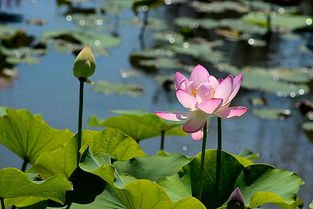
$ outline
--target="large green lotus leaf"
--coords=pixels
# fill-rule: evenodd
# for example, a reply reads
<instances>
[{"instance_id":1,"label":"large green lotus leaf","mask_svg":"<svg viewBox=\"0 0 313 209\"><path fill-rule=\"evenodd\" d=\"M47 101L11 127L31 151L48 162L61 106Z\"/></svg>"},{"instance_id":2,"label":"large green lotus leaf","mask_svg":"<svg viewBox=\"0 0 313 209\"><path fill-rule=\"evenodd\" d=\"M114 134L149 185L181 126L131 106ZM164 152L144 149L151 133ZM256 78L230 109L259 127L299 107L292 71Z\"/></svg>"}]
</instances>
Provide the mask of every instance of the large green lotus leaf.
<instances>
[{"instance_id":1,"label":"large green lotus leaf","mask_svg":"<svg viewBox=\"0 0 313 209\"><path fill-rule=\"evenodd\" d=\"M53 128L48 125L43 121L41 116L32 115L29 111L25 110L16 110L9 108L6 109L7 114L0 118L0 143L4 145L25 160L33 164L38 156L42 153L46 151L55 149L59 147L74 136L68 129L61 130L57 130Z\"/></svg>"},{"instance_id":2,"label":"large green lotus leaf","mask_svg":"<svg viewBox=\"0 0 313 209\"><path fill-rule=\"evenodd\" d=\"M271 24L273 28L277 28L278 27L287 29L292 30L308 26L307 21L307 19L311 17L298 15L284 14L275 13L275 15L271 16ZM267 19L268 13L266 12L252 12L242 17L244 21L264 27L267 27Z\"/></svg>"},{"instance_id":3,"label":"large green lotus leaf","mask_svg":"<svg viewBox=\"0 0 313 209\"><path fill-rule=\"evenodd\" d=\"M253 208L269 203L271 203L285 209L296 209L297 206L296 197L299 187L303 184L303 180L294 173L283 170L273 168L272 166L263 164L254 164L247 166L242 164L232 155L222 151L221 156L222 161L221 172L221 177L219 187L219 193L215 194L214 188L216 179L216 150L206 150L203 191L201 199L208 209L215 208L225 205L228 198L232 191L237 187L239 187L243 195L245 204L246 207ZM198 187L200 164L200 160L201 154L198 154L184 169L188 170L184 173L190 176L193 195L197 195Z\"/></svg>"},{"instance_id":4,"label":"large green lotus leaf","mask_svg":"<svg viewBox=\"0 0 313 209\"><path fill-rule=\"evenodd\" d=\"M178 174L173 174L175 175L171 176L162 179L157 183L160 185L161 185L168 195L172 201L177 201L184 198L191 197L192 197L192 190L189 175L180 174L183 176L181 176Z\"/></svg>"},{"instance_id":5,"label":"large green lotus leaf","mask_svg":"<svg viewBox=\"0 0 313 209\"><path fill-rule=\"evenodd\" d=\"M6 109L6 107L2 106L0 106L0 117L1 117L7 114Z\"/></svg>"},{"instance_id":6,"label":"large green lotus leaf","mask_svg":"<svg viewBox=\"0 0 313 209\"><path fill-rule=\"evenodd\" d=\"M98 119L97 120L99 123L96 125L120 129L122 131L136 140L140 140L157 136L161 135L161 131L165 131L165 135L171 135L186 136L181 127L182 123L172 122L167 122L154 114L136 115L138 114L126 114L124 115L120 115L109 118L104 120ZM89 125L93 125L95 120L94 116L90 121Z\"/></svg>"},{"instance_id":7,"label":"large green lotus leaf","mask_svg":"<svg viewBox=\"0 0 313 209\"><path fill-rule=\"evenodd\" d=\"M36 172L38 172L43 179L46 179L56 174L61 175L62 175L66 178L69 179L72 173L73 173L77 166L77 139L76 137L72 137L72 138L65 143L65 144L58 148L54 150L45 152L40 155L39 156L35 163Z\"/></svg>"},{"instance_id":8,"label":"large green lotus leaf","mask_svg":"<svg viewBox=\"0 0 313 209\"><path fill-rule=\"evenodd\" d=\"M145 179L139 180L133 180L126 182L122 176L118 174L114 167L107 162L103 164L94 157L90 149L86 149L83 155L86 157L81 158L80 167L84 170L99 176L109 183L114 191L114 192L118 198L123 204L127 209L139 209L143 208L148 209L191 209L205 209L201 202L196 199L192 197L182 199L176 202L172 202L165 192L161 186L151 181Z\"/></svg>"},{"instance_id":9,"label":"large green lotus leaf","mask_svg":"<svg viewBox=\"0 0 313 209\"><path fill-rule=\"evenodd\" d=\"M34 181L30 179L28 175L21 171L17 169L13 168L5 168L0 170L0 197L5 199L9 198L24 197L40 197L50 199L62 204L65 199L65 191L72 190L72 186L70 182L62 176L55 176L44 181Z\"/></svg>"},{"instance_id":10,"label":"large green lotus leaf","mask_svg":"<svg viewBox=\"0 0 313 209\"><path fill-rule=\"evenodd\" d=\"M13 205L19 208L27 207L31 205L34 205L40 202L44 202L48 200L47 198L37 197L18 197L14 198L10 198L5 200L5 205L6 207L13 206Z\"/></svg>"},{"instance_id":11,"label":"large green lotus leaf","mask_svg":"<svg viewBox=\"0 0 313 209\"><path fill-rule=\"evenodd\" d=\"M157 181L163 178L173 175L178 172L178 170L190 162L190 160L185 156L180 154L172 153L174 154L157 155L141 157L137 157L132 159L128 161L116 161L114 164L119 173L127 174L132 176L138 179L148 179L152 181Z\"/></svg>"},{"instance_id":12,"label":"large green lotus leaf","mask_svg":"<svg viewBox=\"0 0 313 209\"><path fill-rule=\"evenodd\" d=\"M203 190L201 200L205 206L209 209L214 209L222 205L226 201L233 190L235 186L235 183L237 178L241 172L244 166L234 157L226 152L222 152L221 155L222 164L221 169L221 176L219 186L219 192L220 193L216 194L214 189L216 180L216 150L207 150L205 154L205 160ZM193 196L197 196L199 185L200 161L201 157L201 153L200 153L194 157L194 159L183 169L187 169L190 174L192 188L192 192Z\"/></svg>"},{"instance_id":13,"label":"large green lotus leaf","mask_svg":"<svg viewBox=\"0 0 313 209\"><path fill-rule=\"evenodd\" d=\"M120 39L109 35L101 34L96 33L88 31L89 32L78 30L59 30L55 31L48 31L42 34L44 39L49 39L56 40L57 45L55 46L64 46L60 48L63 51L71 52L71 51L76 49L80 49L86 45L89 45L95 51L101 54L107 54L107 52L103 49L113 47L120 45L121 41Z\"/></svg>"},{"instance_id":14,"label":"large green lotus leaf","mask_svg":"<svg viewBox=\"0 0 313 209\"><path fill-rule=\"evenodd\" d=\"M250 208L255 208L260 206L264 204L271 203L287 209L292 208L296 208L296 196L299 189L299 186L304 184L303 180L298 176L295 173L275 168L269 165L263 164L255 164L245 168L237 180L236 184L240 189L244 197L245 205L249 205Z\"/></svg>"},{"instance_id":15,"label":"large green lotus leaf","mask_svg":"<svg viewBox=\"0 0 313 209\"><path fill-rule=\"evenodd\" d=\"M92 90L97 93L101 93L106 95L113 94L123 95L134 96L134 97L137 96L143 95L144 91L144 89L141 85L133 84L132 84L112 83L104 80L100 80L102 81L97 81Z\"/></svg>"},{"instance_id":16,"label":"large green lotus leaf","mask_svg":"<svg viewBox=\"0 0 313 209\"><path fill-rule=\"evenodd\" d=\"M105 153L109 154L113 158L119 160L128 160L132 158L141 156L145 156L144 152L136 142L135 140L118 129L112 128L107 128L102 131L96 131L86 130L82 132L83 147L82 150L84 150L86 146L89 146L94 153Z\"/></svg>"},{"instance_id":17,"label":"large green lotus leaf","mask_svg":"<svg viewBox=\"0 0 313 209\"><path fill-rule=\"evenodd\" d=\"M146 154L143 151L135 141L130 137L126 135L118 129L108 128L102 131L98 131L84 130L82 133L82 147L81 151L85 150L88 146L95 153L107 153L115 159L120 160L128 160L134 157L143 156ZM43 178L47 178L52 176L56 174L65 176L68 179L76 168L77 162L77 139L78 138L74 137L66 143L61 147L55 150L47 152L41 154L36 162L36 167L37 171Z\"/></svg>"},{"instance_id":18,"label":"large green lotus leaf","mask_svg":"<svg viewBox=\"0 0 313 209\"><path fill-rule=\"evenodd\" d=\"M311 209L313 208L313 201L312 201L309 206L310 208Z\"/></svg>"}]
</instances>

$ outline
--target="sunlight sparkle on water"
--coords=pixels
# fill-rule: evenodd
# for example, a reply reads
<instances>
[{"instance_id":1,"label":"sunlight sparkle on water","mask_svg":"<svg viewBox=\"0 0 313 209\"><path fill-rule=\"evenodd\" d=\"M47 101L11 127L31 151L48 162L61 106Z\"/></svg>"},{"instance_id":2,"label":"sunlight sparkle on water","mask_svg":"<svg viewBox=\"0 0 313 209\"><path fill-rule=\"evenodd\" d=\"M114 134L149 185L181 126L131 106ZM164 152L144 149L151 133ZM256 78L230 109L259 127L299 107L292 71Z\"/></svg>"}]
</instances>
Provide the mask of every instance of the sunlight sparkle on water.
<instances>
[{"instance_id":1,"label":"sunlight sparkle on water","mask_svg":"<svg viewBox=\"0 0 313 209\"><path fill-rule=\"evenodd\" d=\"M254 39L250 38L248 41L249 46L250 45L254 45L255 41Z\"/></svg>"},{"instance_id":2,"label":"sunlight sparkle on water","mask_svg":"<svg viewBox=\"0 0 313 209\"><path fill-rule=\"evenodd\" d=\"M182 147L182 151L186 152L187 150L188 152L188 148L189 149L187 145L183 145Z\"/></svg>"},{"instance_id":3,"label":"sunlight sparkle on water","mask_svg":"<svg viewBox=\"0 0 313 209\"><path fill-rule=\"evenodd\" d=\"M311 18L307 18L306 21L307 26L308 25L312 25L313 21Z\"/></svg>"},{"instance_id":4,"label":"sunlight sparkle on water","mask_svg":"<svg viewBox=\"0 0 313 209\"><path fill-rule=\"evenodd\" d=\"M72 22L72 16L71 15L67 15L66 18L66 20L70 22L71 20Z\"/></svg>"}]
</instances>

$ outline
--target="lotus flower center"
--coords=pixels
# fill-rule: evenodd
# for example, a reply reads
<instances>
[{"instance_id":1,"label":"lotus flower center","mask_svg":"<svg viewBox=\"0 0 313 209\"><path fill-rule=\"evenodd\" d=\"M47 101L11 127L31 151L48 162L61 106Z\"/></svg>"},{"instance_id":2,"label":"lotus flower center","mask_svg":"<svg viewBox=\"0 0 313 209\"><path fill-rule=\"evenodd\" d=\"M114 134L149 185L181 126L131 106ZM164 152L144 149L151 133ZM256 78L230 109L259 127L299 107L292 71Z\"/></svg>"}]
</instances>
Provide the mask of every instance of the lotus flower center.
<instances>
[{"instance_id":1,"label":"lotus flower center","mask_svg":"<svg viewBox=\"0 0 313 209\"><path fill-rule=\"evenodd\" d=\"M196 88L192 91L192 94L195 98L196 96L196 94L198 90L198 88Z\"/></svg>"}]
</instances>

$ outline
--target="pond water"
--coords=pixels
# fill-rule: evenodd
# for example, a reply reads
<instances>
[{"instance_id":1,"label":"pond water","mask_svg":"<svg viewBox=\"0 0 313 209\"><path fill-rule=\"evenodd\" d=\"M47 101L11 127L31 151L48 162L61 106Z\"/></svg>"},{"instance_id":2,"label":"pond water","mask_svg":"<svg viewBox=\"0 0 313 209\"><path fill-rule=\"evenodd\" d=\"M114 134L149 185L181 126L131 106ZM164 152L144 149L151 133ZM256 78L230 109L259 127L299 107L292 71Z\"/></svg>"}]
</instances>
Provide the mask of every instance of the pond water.
<instances>
[{"instance_id":1,"label":"pond water","mask_svg":"<svg viewBox=\"0 0 313 209\"><path fill-rule=\"evenodd\" d=\"M243 117L229 120L223 120L223 149L233 153L238 153L243 149L247 148L260 155L258 162L263 162L295 172L303 178L306 184L301 188L300 195L306 205L313 199L313 144L304 133L301 126L305 119L295 106L295 102L313 98L311 93L300 97L279 97L274 94L242 89L233 104L248 106L249 110ZM41 113L48 124L59 129L68 128L75 132L76 128L78 93L78 81L72 76L73 55L68 53L60 53L49 43L46 55L39 58L40 64L22 64L15 66L19 73L19 77L13 82L11 87L0 90L0 105L20 109L28 109L33 113ZM85 97L84 128L88 130L87 121L89 116L94 115L103 118L113 116L108 110L123 109L141 109L151 112L163 110L184 110L176 99L174 91L166 91L155 79L156 74L147 73L134 67L130 62L130 54L135 51L140 51L142 46L139 36L141 29L133 24L119 23L114 25L113 32L123 41L120 46L107 49L109 56L96 56L97 66L96 72L91 79L95 81L102 80L119 83L130 84L138 84L144 86L144 95L135 97L99 94L92 91L92 86L86 86ZM311 33L301 33L297 39L284 39L274 34L270 43L267 47L252 47L245 43L231 42L220 49L227 54L229 63L240 68L249 65L264 67L287 68L302 66L313 66L313 57L311 52L303 52L294 50L312 42ZM48 30L78 28L88 31L89 29L80 27L72 22L67 20L64 14L67 10L66 6L59 7L55 0L30 0L17 1L2 1L2 11L21 15L22 21L7 23L18 28L23 28L27 33L35 36L37 40L41 39L42 33ZM250 104L250 98L261 97L266 98L268 107L277 108L285 108L291 110L291 116L283 120L265 120L255 116L252 111L256 108ZM201 150L201 142L192 140L190 136L185 137L167 137L165 147L166 151L183 153L189 155L194 155ZM175 28L173 21L175 17L189 13L183 6L172 8L160 8L150 13L150 17L157 17L164 20L171 28ZM20 167L22 161L7 149L0 145L0 168L7 167ZM141 142L141 145L148 154L153 154L157 152L159 147L159 138L152 138ZM211 122L207 148L216 148L216 121L213 117ZM131 10L127 9L120 14L109 16L109 21L114 23L120 19L129 19L134 16ZM147 29L144 35L145 47L154 46L153 31ZM100 7L107 2L94 0L87 3L76 4L76 6L96 6ZM46 20L46 24L40 26L26 23L25 20L34 18ZM121 71L134 70L139 75L127 77L121 75ZM308 15L313 11L309 0L303 7L303 11ZM207 63L199 63L204 65L213 75L227 75L215 71L210 71L211 65ZM98 30L97 32L110 34L112 30ZM164 74L172 74L176 71L171 71L160 70ZM195 60L190 59L190 65L198 64ZM202 37L207 35L205 31L199 31ZM211 41L216 37L210 36Z\"/></svg>"}]
</instances>

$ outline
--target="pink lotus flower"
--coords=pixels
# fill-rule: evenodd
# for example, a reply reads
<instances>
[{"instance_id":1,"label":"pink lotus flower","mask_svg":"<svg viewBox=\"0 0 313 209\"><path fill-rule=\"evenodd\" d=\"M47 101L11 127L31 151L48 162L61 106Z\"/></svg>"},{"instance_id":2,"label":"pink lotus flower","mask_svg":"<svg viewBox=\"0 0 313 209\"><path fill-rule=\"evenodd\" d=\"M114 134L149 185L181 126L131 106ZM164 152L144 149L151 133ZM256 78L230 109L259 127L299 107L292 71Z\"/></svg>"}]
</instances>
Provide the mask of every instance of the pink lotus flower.
<instances>
[{"instance_id":1,"label":"pink lotus flower","mask_svg":"<svg viewBox=\"0 0 313 209\"><path fill-rule=\"evenodd\" d=\"M182 129L187 133L191 133L194 140L200 140L203 135L202 129L207 121L208 114L212 114L222 118L229 118L238 117L244 114L247 110L247 108L243 106L229 107L231 102L239 90L242 80L243 75L240 74L234 78L231 74L225 79L217 79L213 76L209 75L208 71L202 65L197 65L191 73L190 79L188 79L182 74L178 72L175 75L174 82L177 98L184 107L190 110L190 112L178 112L174 113L166 112L155 112L155 114L164 119L174 121L178 121L187 120Z\"/></svg>"}]
</instances>

